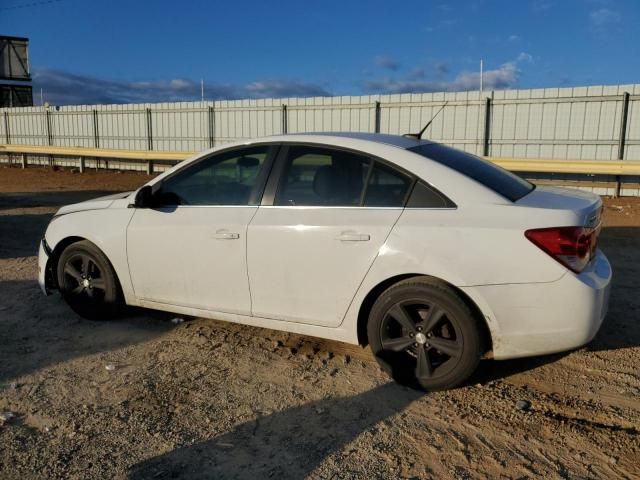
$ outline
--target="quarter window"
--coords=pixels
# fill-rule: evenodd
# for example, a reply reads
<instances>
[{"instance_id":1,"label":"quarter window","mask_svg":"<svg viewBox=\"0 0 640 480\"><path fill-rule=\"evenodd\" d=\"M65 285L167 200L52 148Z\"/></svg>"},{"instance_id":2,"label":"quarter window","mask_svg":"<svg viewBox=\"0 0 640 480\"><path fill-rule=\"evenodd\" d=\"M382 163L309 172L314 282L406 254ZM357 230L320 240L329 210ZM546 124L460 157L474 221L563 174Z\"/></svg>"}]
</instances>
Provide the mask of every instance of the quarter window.
<instances>
[{"instance_id":1,"label":"quarter window","mask_svg":"<svg viewBox=\"0 0 640 480\"><path fill-rule=\"evenodd\" d=\"M154 194L154 203L165 206L174 205L249 205L252 191L257 186L259 174L267 157L269 150L269 146L260 146L252 148L221 153L197 163L163 182L159 191Z\"/></svg>"},{"instance_id":2,"label":"quarter window","mask_svg":"<svg viewBox=\"0 0 640 480\"><path fill-rule=\"evenodd\" d=\"M364 205L370 207L402 207L403 205L412 181L410 177L380 163L376 162L371 173L366 191Z\"/></svg>"},{"instance_id":3,"label":"quarter window","mask_svg":"<svg viewBox=\"0 0 640 480\"><path fill-rule=\"evenodd\" d=\"M408 208L456 208L456 205L449 199L437 190L434 188L419 180L415 185L405 206Z\"/></svg>"}]
</instances>

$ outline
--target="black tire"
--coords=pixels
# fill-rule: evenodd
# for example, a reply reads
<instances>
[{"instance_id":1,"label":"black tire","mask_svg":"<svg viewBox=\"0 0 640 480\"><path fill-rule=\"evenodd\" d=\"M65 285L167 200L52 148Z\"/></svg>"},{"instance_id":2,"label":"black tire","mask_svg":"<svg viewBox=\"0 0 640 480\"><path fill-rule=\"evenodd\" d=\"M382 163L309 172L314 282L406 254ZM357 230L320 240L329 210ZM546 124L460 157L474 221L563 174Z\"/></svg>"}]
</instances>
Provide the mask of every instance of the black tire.
<instances>
[{"instance_id":1,"label":"black tire","mask_svg":"<svg viewBox=\"0 0 640 480\"><path fill-rule=\"evenodd\" d=\"M429 277L415 277L400 282L387 289L374 303L368 321L368 338L373 353L381 367L393 378L400 383L430 391L454 388L467 380L477 367L482 353L483 342L482 331L474 312L453 288L442 282Z\"/></svg>"},{"instance_id":2,"label":"black tire","mask_svg":"<svg viewBox=\"0 0 640 480\"><path fill-rule=\"evenodd\" d=\"M57 266L57 278L59 290L63 298L76 313L85 318L95 320L103 320L115 317L120 311L122 304L122 295L116 275L109 261L99 248L89 241L83 240L70 245L61 253Z\"/></svg>"}]
</instances>

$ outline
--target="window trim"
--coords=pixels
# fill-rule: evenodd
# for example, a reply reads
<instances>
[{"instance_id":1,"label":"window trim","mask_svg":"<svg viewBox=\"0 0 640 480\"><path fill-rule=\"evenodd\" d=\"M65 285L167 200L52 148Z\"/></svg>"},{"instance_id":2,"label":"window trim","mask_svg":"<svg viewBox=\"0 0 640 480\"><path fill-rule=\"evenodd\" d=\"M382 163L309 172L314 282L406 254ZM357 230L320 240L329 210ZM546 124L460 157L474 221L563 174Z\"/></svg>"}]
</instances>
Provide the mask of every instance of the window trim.
<instances>
[{"instance_id":1,"label":"window trim","mask_svg":"<svg viewBox=\"0 0 640 480\"><path fill-rule=\"evenodd\" d=\"M251 192L249 205L186 205L155 207L155 209L166 208L232 208L250 207L299 208L360 208L379 209L444 210L457 209L457 205L447 196L429 182L398 165L386 159L355 149L323 143L304 141L275 142L259 142L222 148L195 160L183 168L178 169L152 185L152 189L154 193L168 180L178 174L214 156L236 150L240 150L263 146L269 147L269 151L262 168L257 178L255 188ZM329 149L347 152L366 157L371 160L362 197L359 206L297 206L275 205L275 198L283 173L289 148L292 146L323 147ZM410 178L411 182L401 207L365 207L363 203L370 177L376 161ZM438 207L410 207L406 206L418 182L424 183L448 201L452 206Z\"/></svg>"},{"instance_id":2,"label":"window trim","mask_svg":"<svg viewBox=\"0 0 640 480\"><path fill-rule=\"evenodd\" d=\"M154 206L153 209L207 207L256 207L260 206L261 200L276 159L280 150L281 144L272 142L259 142L254 144L229 147L214 151L209 154L195 160L183 168L178 169L165 177L160 181L152 185L152 194L158 192L167 181L178 175L182 175L189 170L219 155L225 155L237 151L247 150L259 147L267 147L267 154L250 193L248 203L244 205L209 204L201 205L164 205Z\"/></svg>"},{"instance_id":3,"label":"window trim","mask_svg":"<svg viewBox=\"0 0 640 480\"><path fill-rule=\"evenodd\" d=\"M365 201L369 186L370 181L373 174L373 171L375 167L375 163L376 163L375 159L369 156L369 164L367 174L365 178L363 189L362 189L359 202L359 207L363 207Z\"/></svg>"}]
</instances>

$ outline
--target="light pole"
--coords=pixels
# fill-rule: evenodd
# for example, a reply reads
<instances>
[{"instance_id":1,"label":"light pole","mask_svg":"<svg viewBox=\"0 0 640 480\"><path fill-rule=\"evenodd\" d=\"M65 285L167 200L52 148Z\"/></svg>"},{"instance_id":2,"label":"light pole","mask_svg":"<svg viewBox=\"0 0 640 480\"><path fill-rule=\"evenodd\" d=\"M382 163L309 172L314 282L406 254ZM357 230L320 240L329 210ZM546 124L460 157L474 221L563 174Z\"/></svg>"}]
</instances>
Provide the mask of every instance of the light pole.
<instances>
[{"instance_id":1,"label":"light pole","mask_svg":"<svg viewBox=\"0 0 640 480\"><path fill-rule=\"evenodd\" d=\"M483 86L483 61L484 60L480 59L480 98L482 98Z\"/></svg>"}]
</instances>

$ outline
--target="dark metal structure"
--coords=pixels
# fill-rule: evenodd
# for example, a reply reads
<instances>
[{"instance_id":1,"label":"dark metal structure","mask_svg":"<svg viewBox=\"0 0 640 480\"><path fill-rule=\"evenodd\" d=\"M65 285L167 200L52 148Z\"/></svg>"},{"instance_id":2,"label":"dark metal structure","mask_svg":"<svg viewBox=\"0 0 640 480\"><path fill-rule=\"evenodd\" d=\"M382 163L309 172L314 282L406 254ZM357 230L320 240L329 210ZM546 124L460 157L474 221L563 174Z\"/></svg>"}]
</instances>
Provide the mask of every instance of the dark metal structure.
<instances>
[{"instance_id":1,"label":"dark metal structure","mask_svg":"<svg viewBox=\"0 0 640 480\"><path fill-rule=\"evenodd\" d=\"M32 85L0 84L0 107L16 107L33 106Z\"/></svg>"},{"instance_id":2,"label":"dark metal structure","mask_svg":"<svg viewBox=\"0 0 640 480\"><path fill-rule=\"evenodd\" d=\"M28 38L5 36L0 36L0 80L31 81L28 57Z\"/></svg>"},{"instance_id":3,"label":"dark metal structure","mask_svg":"<svg viewBox=\"0 0 640 480\"><path fill-rule=\"evenodd\" d=\"M28 50L28 38L7 36L0 36L0 80L6 80L12 83L0 83L0 107L12 107L33 106L33 101L32 86L30 85L31 77L29 65Z\"/></svg>"}]
</instances>

